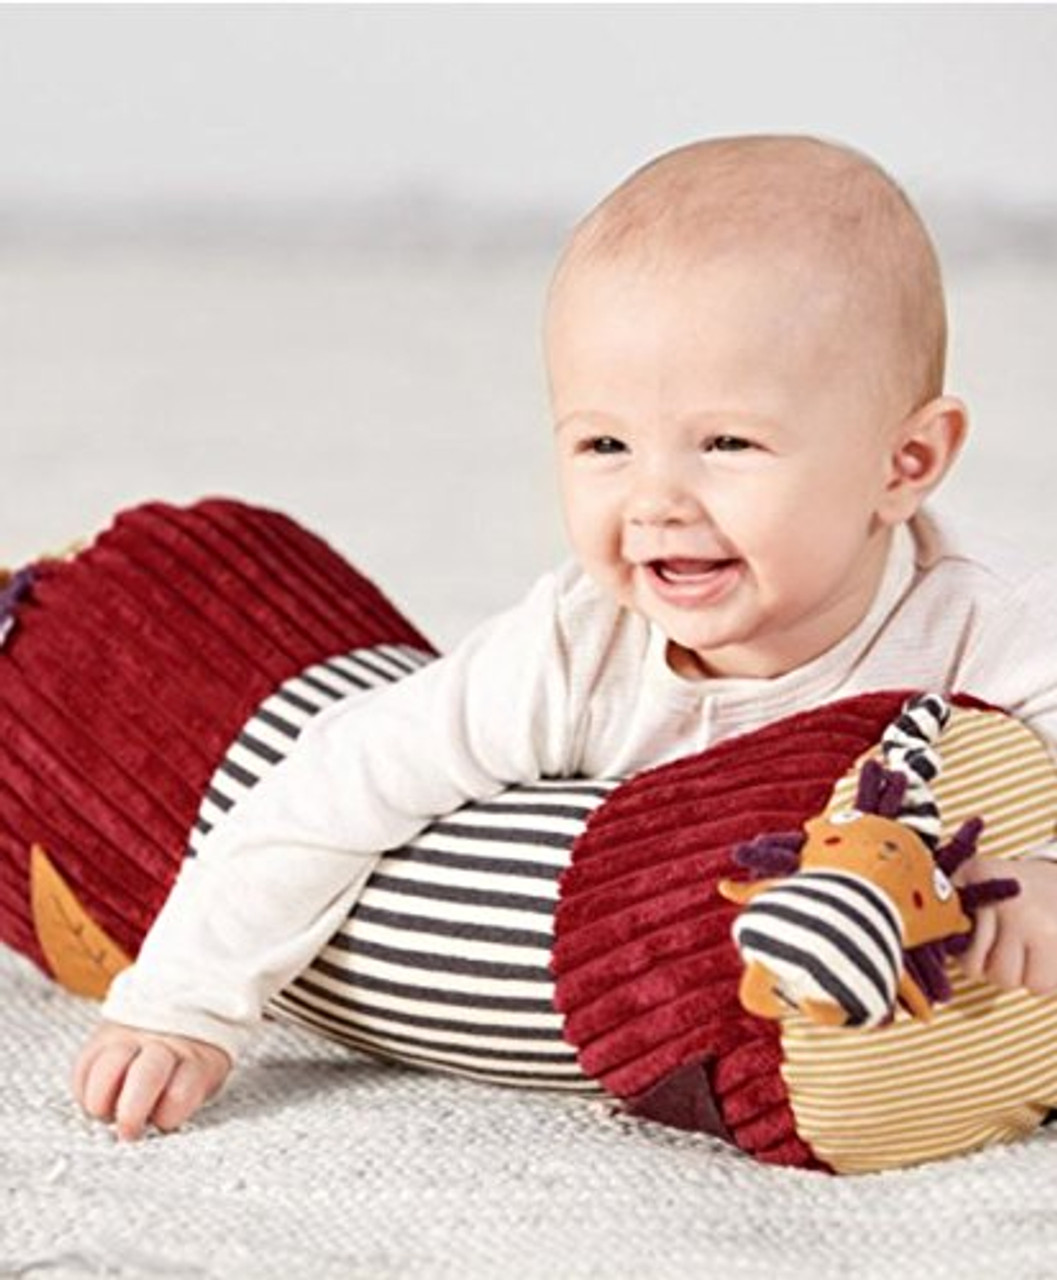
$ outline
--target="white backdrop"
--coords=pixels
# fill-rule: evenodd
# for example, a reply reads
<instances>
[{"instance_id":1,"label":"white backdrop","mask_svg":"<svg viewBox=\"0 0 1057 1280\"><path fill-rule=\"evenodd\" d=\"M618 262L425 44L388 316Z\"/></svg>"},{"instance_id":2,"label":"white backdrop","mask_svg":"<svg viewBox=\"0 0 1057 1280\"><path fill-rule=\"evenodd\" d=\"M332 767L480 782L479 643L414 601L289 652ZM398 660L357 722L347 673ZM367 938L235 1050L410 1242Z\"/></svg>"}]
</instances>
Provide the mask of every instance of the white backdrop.
<instances>
[{"instance_id":1,"label":"white backdrop","mask_svg":"<svg viewBox=\"0 0 1057 1280\"><path fill-rule=\"evenodd\" d=\"M0 15L0 197L71 201L255 200L294 206L411 188L517 211L529 206L579 208L653 152L700 134L768 130L836 133L859 143L912 184L949 192L1057 202L1057 149L1053 145L1057 11L1052 5L601 5L328 5L5 6Z\"/></svg>"},{"instance_id":2,"label":"white backdrop","mask_svg":"<svg viewBox=\"0 0 1057 1280\"><path fill-rule=\"evenodd\" d=\"M300 515L365 564L445 644L479 616L511 600L562 548L551 488L537 318L551 260L569 220L652 153L705 133L800 129L845 139L877 155L911 191L932 221L947 270L953 318L952 389L969 397L975 434L946 500L1057 554L1049 494L1057 478L1057 146L1057 7L960 5L407 6L5 6L0 11L0 562L15 563L100 526L115 508L145 497L237 492Z\"/></svg>"}]
</instances>

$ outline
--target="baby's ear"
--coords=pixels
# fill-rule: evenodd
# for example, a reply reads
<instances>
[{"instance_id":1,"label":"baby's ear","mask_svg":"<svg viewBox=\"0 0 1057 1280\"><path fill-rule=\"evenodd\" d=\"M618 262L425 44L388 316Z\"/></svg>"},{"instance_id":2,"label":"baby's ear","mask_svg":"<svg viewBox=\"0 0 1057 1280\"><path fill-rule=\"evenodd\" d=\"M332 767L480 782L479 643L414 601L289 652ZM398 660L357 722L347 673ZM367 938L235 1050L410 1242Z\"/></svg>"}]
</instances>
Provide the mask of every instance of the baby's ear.
<instances>
[{"instance_id":1,"label":"baby's ear","mask_svg":"<svg viewBox=\"0 0 1057 1280\"><path fill-rule=\"evenodd\" d=\"M891 445L889 479L879 515L889 523L898 523L912 517L929 493L941 482L961 447L968 427L968 413L963 401L951 396L940 396L926 403L901 423L894 433Z\"/></svg>"}]
</instances>

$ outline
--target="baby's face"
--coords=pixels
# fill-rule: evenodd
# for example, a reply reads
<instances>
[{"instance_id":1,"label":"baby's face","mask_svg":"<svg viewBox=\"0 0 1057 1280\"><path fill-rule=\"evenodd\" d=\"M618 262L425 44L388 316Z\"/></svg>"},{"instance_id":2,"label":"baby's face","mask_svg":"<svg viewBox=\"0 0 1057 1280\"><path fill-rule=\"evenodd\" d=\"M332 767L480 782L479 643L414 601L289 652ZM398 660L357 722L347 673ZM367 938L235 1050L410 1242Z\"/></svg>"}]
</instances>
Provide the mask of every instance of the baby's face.
<instances>
[{"instance_id":1,"label":"baby's face","mask_svg":"<svg viewBox=\"0 0 1057 1280\"><path fill-rule=\"evenodd\" d=\"M557 287L548 316L548 357L563 506L574 550L587 571L624 604L658 623L670 639L669 660L682 673L769 677L791 670L828 649L863 617L879 584L895 514L890 494L891 441L898 423L870 391L869 347L823 285L794 264L734 254L682 272L637 268L633 262L579 266Z\"/></svg>"}]
</instances>

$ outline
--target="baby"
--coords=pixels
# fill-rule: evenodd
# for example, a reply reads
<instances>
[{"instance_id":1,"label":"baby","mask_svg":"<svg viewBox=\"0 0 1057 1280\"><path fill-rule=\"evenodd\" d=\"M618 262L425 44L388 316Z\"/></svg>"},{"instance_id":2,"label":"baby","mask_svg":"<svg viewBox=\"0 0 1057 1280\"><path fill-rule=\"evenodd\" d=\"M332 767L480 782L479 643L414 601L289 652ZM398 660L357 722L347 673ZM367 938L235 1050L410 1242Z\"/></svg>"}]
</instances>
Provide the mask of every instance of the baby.
<instances>
[{"instance_id":1,"label":"baby","mask_svg":"<svg viewBox=\"0 0 1057 1280\"><path fill-rule=\"evenodd\" d=\"M844 147L802 137L745 137L698 142L660 157L619 186L575 230L554 275L546 312L546 351L563 506L575 560L539 581L521 604L479 628L452 653L403 681L317 716L292 753L188 859L134 966L115 979L98 1028L75 1064L74 1093L90 1115L115 1122L121 1138L177 1128L220 1088L267 1001L311 961L347 916L378 857L461 805L542 776L626 776L842 696L890 687L969 691L1010 711L1057 746L1057 570L1030 565L927 514L922 505L950 468L966 433L966 407L944 391L945 311L939 268L926 230L903 194L871 161ZM964 965L968 975L1046 995L1057 987L1057 846L999 868L1022 883L1021 895L983 911ZM964 878L987 879L991 868L974 860Z\"/></svg>"}]
</instances>

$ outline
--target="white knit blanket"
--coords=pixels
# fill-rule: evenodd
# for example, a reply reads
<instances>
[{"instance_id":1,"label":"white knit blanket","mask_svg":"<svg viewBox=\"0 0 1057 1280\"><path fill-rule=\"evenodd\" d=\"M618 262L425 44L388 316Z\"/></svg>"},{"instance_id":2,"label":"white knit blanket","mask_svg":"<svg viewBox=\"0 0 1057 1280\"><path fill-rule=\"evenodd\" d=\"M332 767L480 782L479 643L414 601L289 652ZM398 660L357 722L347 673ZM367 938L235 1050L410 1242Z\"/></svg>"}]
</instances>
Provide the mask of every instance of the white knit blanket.
<instances>
[{"instance_id":1,"label":"white knit blanket","mask_svg":"<svg viewBox=\"0 0 1057 1280\"><path fill-rule=\"evenodd\" d=\"M0 951L0 1276L59 1280L95 1276L268 1280L442 1277L758 1277L929 1277L1057 1277L1057 1129L1022 1144L915 1170L850 1179L762 1167L721 1144L620 1117L609 1104L503 1089L378 1063L284 1028L269 1026L222 1098L182 1133L126 1145L80 1115L67 1091L69 1064L96 1011L55 989L22 960Z\"/></svg>"}]
</instances>

